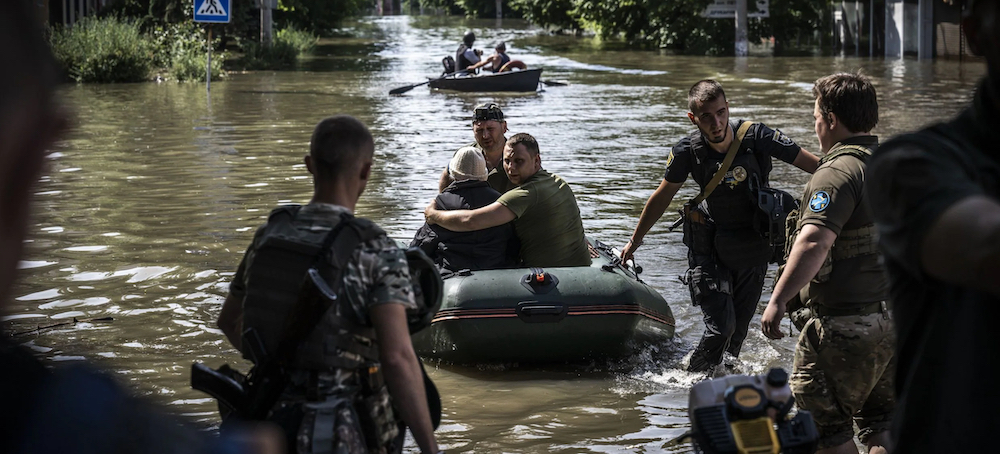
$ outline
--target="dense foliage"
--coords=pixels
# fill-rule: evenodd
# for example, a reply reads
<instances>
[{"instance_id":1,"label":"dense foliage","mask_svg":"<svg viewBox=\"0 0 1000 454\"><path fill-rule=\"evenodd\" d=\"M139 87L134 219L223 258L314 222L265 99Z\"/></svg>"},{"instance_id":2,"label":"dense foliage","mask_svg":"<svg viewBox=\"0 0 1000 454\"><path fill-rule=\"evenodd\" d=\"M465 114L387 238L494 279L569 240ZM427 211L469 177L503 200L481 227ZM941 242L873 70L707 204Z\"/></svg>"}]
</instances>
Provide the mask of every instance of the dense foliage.
<instances>
[{"instance_id":1,"label":"dense foliage","mask_svg":"<svg viewBox=\"0 0 1000 454\"><path fill-rule=\"evenodd\" d=\"M733 20L704 18L700 15L713 0L506 0L509 7L537 25L558 31L591 30L606 38L620 37L630 44L642 48L667 48L681 53L717 55L733 53L735 33ZM770 0L770 18L749 20L748 37L751 41L774 37L778 49L790 42L812 41L822 37L816 30L823 30L830 4L830 0ZM421 0L424 6L443 8L473 17L493 17L495 10L495 0ZM749 9L755 8L753 0L747 0Z\"/></svg>"},{"instance_id":2,"label":"dense foliage","mask_svg":"<svg viewBox=\"0 0 1000 454\"><path fill-rule=\"evenodd\" d=\"M148 80L154 71L178 81L194 80L203 82L206 77L207 49L206 32L203 26L190 21L153 26L143 31L138 20L121 20L114 16L100 18L92 17L85 18L72 27L53 29L50 34L53 52L71 78L79 82L132 82ZM254 40L237 40L244 56L236 61L243 69L276 69L294 64L300 54L311 51L318 38L309 32L292 29L280 29L275 32L273 47L262 47ZM212 39L213 54L210 77L215 81L223 76L223 65L228 57L217 34Z\"/></svg>"},{"instance_id":3,"label":"dense foliage","mask_svg":"<svg viewBox=\"0 0 1000 454\"><path fill-rule=\"evenodd\" d=\"M154 49L134 21L121 20L116 17L100 18L87 17L81 20L73 28L60 28L51 31L50 38L54 54L70 77L79 82L134 82L146 80L149 76L154 58Z\"/></svg>"},{"instance_id":4,"label":"dense foliage","mask_svg":"<svg viewBox=\"0 0 1000 454\"><path fill-rule=\"evenodd\" d=\"M309 31L322 36L328 36L332 30L345 18L360 14L375 3L368 0L279 0L278 10L274 12L274 20L277 26L284 28L290 28Z\"/></svg>"},{"instance_id":5,"label":"dense foliage","mask_svg":"<svg viewBox=\"0 0 1000 454\"><path fill-rule=\"evenodd\" d=\"M568 31L583 29L574 0L510 0L510 6L515 10L520 12L524 18L536 24L559 31L568 30Z\"/></svg>"},{"instance_id":6,"label":"dense foliage","mask_svg":"<svg viewBox=\"0 0 1000 454\"><path fill-rule=\"evenodd\" d=\"M271 46L263 46L256 42L248 42L243 45L244 54L239 63L245 70L275 69L292 66L296 61L299 54L309 52L314 48L318 38L311 33L294 29L283 29L276 32Z\"/></svg>"},{"instance_id":7,"label":"dense foliage","mask_svg":"<svg viewBox=\"0 0 1000 454\"><path fill-rule=\"evenodd\" d=\"M316 34L325 35L338 25L343 19L363 13L373 3L368 0L279 0L277 9L273 11L273 18L276 28L291 28L310 31ZM138 18L151 25L162 25L192 20L194 0L112 0L108 8L102 10L112 14ZM250 39L259 36L260 25L259 0L230 0L231 23L218 25L218 31L223 40L231 38Z\"/></svg>"}]
</instances>

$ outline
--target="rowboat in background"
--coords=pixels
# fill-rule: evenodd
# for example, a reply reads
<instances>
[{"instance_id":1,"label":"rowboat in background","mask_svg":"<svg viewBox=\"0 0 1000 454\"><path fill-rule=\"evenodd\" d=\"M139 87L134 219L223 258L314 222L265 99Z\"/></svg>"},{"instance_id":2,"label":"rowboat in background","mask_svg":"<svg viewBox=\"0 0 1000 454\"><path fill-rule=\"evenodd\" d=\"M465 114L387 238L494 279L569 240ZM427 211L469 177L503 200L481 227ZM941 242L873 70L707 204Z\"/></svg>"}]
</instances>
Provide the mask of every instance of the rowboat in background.
<instances>
[{"instance_id":1,"label":"rowboat in background","mask_svg":"<svg viewBox=\"0 0 1000 454\"><path fill-rule=\"evenodd\" d=\"M537 90L542 71L542 69L535 69L507 71L498 73L485 72L477 75L461 73L451 74L443 77L430 80L429 84L431 88L466 92L532 92Z\"/></svg>"}]
</instances>

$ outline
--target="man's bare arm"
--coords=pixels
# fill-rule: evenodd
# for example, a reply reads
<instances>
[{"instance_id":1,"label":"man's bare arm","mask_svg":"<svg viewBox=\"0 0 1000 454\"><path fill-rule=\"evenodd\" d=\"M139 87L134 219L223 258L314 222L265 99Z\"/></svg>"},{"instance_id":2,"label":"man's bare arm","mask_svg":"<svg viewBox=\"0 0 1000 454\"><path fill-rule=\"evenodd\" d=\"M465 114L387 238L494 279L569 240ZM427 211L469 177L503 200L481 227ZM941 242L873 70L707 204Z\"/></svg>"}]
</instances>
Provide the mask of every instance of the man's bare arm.
<instances>
[{"instance_id":1,"label":"man's bare arm","mask_svg":"<svg viewBox=\"0 0 1000 454\"><path fill-rule=\"evenodd\" d=\"M505 206L497 202L475 210L437 210L436 202L432 201L430 205L425 209L425 217L429 225L439 225L451 231L462 232L480 230L504 224L516 218L515 213Z\"/></svg>"},{"instance_id":2,"label":"man's bare arm","mask_svg":"<svg viewBox=\"0 0 1000 454\"><path fill-rule=\"evenodd\" d=\"M234 347L238 350L242 351L241 339L243 323L242 300L233 296L232 294L228 294L225 300L218 319L217 324Z\"/></svg>"},{"instance_id":3,"label":"man's bare arm","mask_svg":"<svg viewBox=\"0 0 1000 454\"><path fill-rule=\"evenodd\" d=\"M801 169L810 174L814 173L818 167L819 163L819 158L803 148L800 148L799 152L795 159L793 160L792 165Z\"/></svg>"},{"instance_id":4,"label":"man's bare arm","mask_svg":"<svg viewBox=\"0 0 1000 454\"><path fill-rule=\"evenodd\" d=\"M622 255L622 259L626 261L630 260L635 251L641 243L645 235L662 216L681 187L684 183L673 183L663 179L659 186L648 199L640 215L640 217L628 244L623 248Z\"/></svg>"},{"instance_id":5,"label":"man's bare arm","mask_svg":"<svg viewBox=\"0 0 1000 454\"><path fill-rule=\"evenodd\" d=\"M438 447L435 439L419 361L413 349L406 320L405 307L401 304L386 303L374 306L371 310L371 316L378 340L380 357L384 370L384 375L395 407L410 430L422 453L438 453Z\"/></svg>"},{"instance_id":6,"label":"man's bare arm","mask_svg":"<svg viewBox=\"0 0 1000 454\"><path fill-rule=\"evenodd\" d=\"M780 329L780 322L786 310L786 305L819 271L837 237L836 233L827 227L813 224L806 224L801 230L797 236L782 274L774 289L769 302L761 318L762 332L769 338L777 339L783 336Z\"/></svg>"},{"instance_id":7,"label":"man's bare arm","mask_svg":"<svg viewBox=\"0 0 1000 454\"><path fill-rule=\"evenodd\" d=\"M1000 203L985 196L972 196L958 202L943 212L939 218L930 226L921 244L920 258L923 269L931 276L943 281L985 291L1000 298Z\"/></svg>"}]
</instances>

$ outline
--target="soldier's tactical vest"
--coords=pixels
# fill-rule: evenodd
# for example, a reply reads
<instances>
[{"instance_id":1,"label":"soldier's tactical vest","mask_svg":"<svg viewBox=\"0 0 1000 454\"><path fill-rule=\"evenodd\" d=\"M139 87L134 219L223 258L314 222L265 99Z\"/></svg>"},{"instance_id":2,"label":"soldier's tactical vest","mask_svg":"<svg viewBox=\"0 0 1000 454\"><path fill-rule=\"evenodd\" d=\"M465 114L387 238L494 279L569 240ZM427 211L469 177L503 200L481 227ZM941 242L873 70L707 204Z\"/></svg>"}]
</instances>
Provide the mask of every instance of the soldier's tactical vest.
<instances>
[{"instance_id":1,"label":"soldier's tactical vest","mask_svg":"<svg viewBox=\"0 0 1000 454\"><path fill-rule=\"evenodd\" d=\"M464 53L468 48L463 42L456 51L455 62L456 60L456 70L463 70L474 63L465 57Z\"/></svg>"},{"instance_id":2,"label":"soldier's tactical vest","mask_svg":"<svg viewBox=\"0 0 1000 454\"><path fill-rule=\"evenodd\" d=\"M817 275L813 278L813 282L822 283L828 280L833 270L834 262L860 256L878 253L878 236L874 223L854 229L842 230L837 238ZM842 156L853 156L865 162L872 156L872 150L859 145L842 145L832 150L818 162L820 166ZM800 228L799 223L800 210L793 210L786 219L786 236L788 240L785 247L785 259L787 260Z\"/></svg>"},{"instance_id":3,"label":"soldier's tactical vest","mask_svg":"<svg viewBox=\"0 0 1000 454\"><path fill-rule=\"evenodd\" d=\"M294 220L301 206L283 206L272 211L255 247L255 257L247 272L247 293L243 303L244 327L256 329L268 354L275 354L291 311L303 295L304 284L308 269L318 264L323 243L330 229L313 229L295 224ZM289 365L298 368L322 370L343 369L356 369L363 366L364 360L377 361L378 357L373 328L362 325L363 314L356 314L346 298L339 298L312 332L300 345L294 358L286 359ZM385 234L372 222L345 214L340 221L345 229L355 229L363 242ZM347 262L330 264L331 257L320 268L325 279L340 275ZM338 351L346 351L360 356L359 360L346 361ZM314 293L311 297L323 297Z\"/></svg>"},{"instance_id":4,"label":"soldier's tactical vest","mask_svg":"<svg viewBox=\"0 0 1000 454\"><path fill-rule=\"evenodd\" d=\"M765 264L770 258L771 254L768 242L760 232L760 218L755 193L751 186L751 180L763 187L768 186L768 177L771 167L770 155L753 152L754 141L752 127L742 141L738 152L724 179L706 199L710 216L716 225L715 247L718 258L728 269L737 270ZM714 151L705 143L702 135L698 134L691 142L693 161L692 177L701 187L705 187L719 169L714 160L708 160L707 156ZM730 123L734 130L738 129L739 123Z\"/></svg>"}]
</instances>

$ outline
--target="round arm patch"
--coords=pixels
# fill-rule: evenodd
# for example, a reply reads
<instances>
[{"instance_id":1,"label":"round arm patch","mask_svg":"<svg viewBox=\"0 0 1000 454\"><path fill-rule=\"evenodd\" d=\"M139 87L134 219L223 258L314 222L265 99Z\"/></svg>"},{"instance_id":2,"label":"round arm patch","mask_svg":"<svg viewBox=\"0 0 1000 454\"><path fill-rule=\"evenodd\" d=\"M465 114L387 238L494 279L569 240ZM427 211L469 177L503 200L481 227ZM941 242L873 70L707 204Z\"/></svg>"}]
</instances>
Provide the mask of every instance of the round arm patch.
<instances>
[{"instance_id":1,"label":"round arm patch","mask_svg":"<svg viewBox=\"0 0 1000 454\"><path fill-rule=\"evenodd\" d=\"M830 198L829 194L825 191L816 191L812 195L808 204L811 211L816 212L821 212L825 210L828 206L830 202Z\"/></svg>"}]
</instances>

